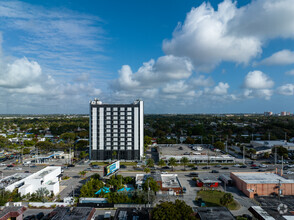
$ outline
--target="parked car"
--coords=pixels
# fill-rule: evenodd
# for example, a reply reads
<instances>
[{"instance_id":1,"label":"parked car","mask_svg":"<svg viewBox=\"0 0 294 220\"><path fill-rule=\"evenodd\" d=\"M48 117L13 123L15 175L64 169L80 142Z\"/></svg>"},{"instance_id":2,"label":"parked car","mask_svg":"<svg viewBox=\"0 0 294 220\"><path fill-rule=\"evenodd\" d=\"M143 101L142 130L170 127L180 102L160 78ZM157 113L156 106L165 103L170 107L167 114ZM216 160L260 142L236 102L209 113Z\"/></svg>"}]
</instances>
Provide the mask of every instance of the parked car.
<instances>
[{"instance_id":1,"label":"parked car","mask_svg":"<svg viewBox=\"0 0 294 220\"><path fill-rule=\"evenodd\" d=\"M241 165L240 168L247 168L247 166L245 165Z\"/></svg>"},{"instance_id":2,"label":"parked car","mask_svg":"<svg viewBox=\"0 0 294 220\"><path fill-rule=\"evenodd\" d=\"M198 170L198 167L192 167L191 170Z\"/></svg>"},{"instance_id":3,"label":"parked car","mask_svg":"<svg viewBox=\"0 0 294 220\"><path fill-rule=\"evenodd\" d=\"M195 172L192 172L188 175L191 177L198 177L199 175L199 174Z\"/></svg>"},{"instance_id":4,"label":"parked car","mask_svg":"<svg viewBox=\"0 0 294 220\"><path fill-rule=\"evenodd\" d=\"M160 169L164 170L167 170L172 169L168 166L163 167Z\"/></svg>"},{"instance_id":5,"label":"parked car","mask_svg":"<svg viewBox=\"0 0 294 220\"><path fill-rule=\"evenodd\" d=\"M69 164L68 167L75 167L75 165L73 164Z\"/></svg>"},{"instance_id":6,"label":"parked car","mask_svg":"<svg viewBox=\"0 0 294 220\"><path fill-rule=\"evenodd\" d=\"M210 169L210 167L206 166L205 166L201 169Z\"/></svg>"},{"instance_id":7,"label":"parked car","mask_svg":"<svg viewBox=\"0 0 294 220\"><path fill-rule=\"evenodd\" d=\"M242 165L238 164L234 164L233 167L240 167Z\"/></svg>"},{"instance_id":8,"label":"parked car","mask_svg":"<svg viewBox=\"0 0 294 220\"><path fill-rule=\"evenodd\" d=\"M95 169L100 169L100 166L96 165L93 165L92 168Z\"/></svg>"},{"instance_id":9,"label":"parked car","mask_svg":"<svg viewBox=\"0 0 294 220\"><path fill-rule=\"evenodd\" d=\"M16 165L12 164L8 164L10 165L7 165L7 167L14 167Z\"/></svg>"},{"instance_id":10,"label":"parked car","mask_svg":"<svg viewBox=\"0 0 294 220\"><path fill-rule=\"evenodd\" d=\"M219 173L219 171L217 170L212 170L211 173Z\"/></svg>"},{"instance_id":11,"label":"parked car","mask_svg":"<svg viewBox=\"0 0 294 220\"><path fill-rule=\"evenodd\" d=\"M29 171L25 171L24 173L31 173Z\"/></svg>"},{"instance_id":12,"label":"parked car","mask_svg":"<svg viewBox=\"0 0 294 220\"><path fill-rule=\"evenodd\" d=\"M183 193L186 193L186 187L183 187Z\"/></svg>"},{"instance_id":13,"label":"parked car","mask_svg":"<svg viewBox=\"0 0 294 220\"><path fill-rule=\"evenodd\" d=\"M161 174L168 174L168 172L166 171L162 171Z\"/></svg>"},{"instance_id":14,"label":"parked car","mask_svg":"<svg viewBox=\"0 0 294 220\"><path fill-rule=\"evenodd\" d=\"M128 167L125 165L120 165L120 168L124 169Z\"/></svg>"},{"instance_id":15,"label":"parked car","mask_svg":"<svg viewBox=\"0 0 294 220\"><path fill-rule=\"evenodd\" d=\"M39 220L43 218L44 217L44 213L42 212L41 212L36 215L36 219Z\"/></svg>"},{"instance_id":16,"label":"parked car","mask_svg":"<svg viewBox=\"0 0 294 220\"><path fill-rule=\"evenodd\" d=\"M222 169L226 170L230 168L228 167L222 167Z\"/></svg>"},{"instance_id":17,"label":"parked car","mask_svg":"<svg viewBox=\"0 0 294 220\"><path fill-rule=\"evenodd\" d=\"M222 167L219 163L218 165L216 165L214 166L218 168Z\"/></svg>"},{"instance_id":18,"label":"parked car","mask_svg":"<svg viewBox=\"0 0 294 220\"><path fill-rule=\"evenodd\" d=\"M261 164L258 166L262 168L267 168L268 166L269 165Z\"/></svg>"}]
</instances>

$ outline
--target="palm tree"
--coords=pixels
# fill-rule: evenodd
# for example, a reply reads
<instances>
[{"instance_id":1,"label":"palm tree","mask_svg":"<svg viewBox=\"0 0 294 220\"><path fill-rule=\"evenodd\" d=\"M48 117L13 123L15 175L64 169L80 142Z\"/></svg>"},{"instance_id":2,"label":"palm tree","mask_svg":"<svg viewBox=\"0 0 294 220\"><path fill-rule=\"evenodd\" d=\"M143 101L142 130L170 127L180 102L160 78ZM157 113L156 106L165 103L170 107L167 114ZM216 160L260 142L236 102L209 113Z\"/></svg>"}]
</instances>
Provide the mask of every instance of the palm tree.
<instances>
[{"instance_id":1,"label":"palm tree","mask_svg":"<svg viewBox=\"0 0 294 220\"><path fill-rule=\"evenodd\" d=\"M113 157L115 158L117 154L117 152L115 151L113 151L112 154Z\"/></svg>"},{"instance_id":2,"label":"palm tree","mask_svg":"<svg viewBox=\"0 0 294 220\"><path fill-rule=\"evenodd\" d=\"M185 168L188 163L189 163L189 159L187 157L183 157L181 160L181 162L184 166L184 170L187 170Z\"/></svg>"},{"instance_id":3,"label":"palm tree","mask_svg":"<svg viewBox=\"0 0 294 220\"><path fill-rule=\"evenodd\" d=\"M154 167L154 160L152 158L148 158L150 159L147 159L147 163L146 163L148 167Z\"/></svg>"},{"instance_id":4,"label":"palm tree","mask_svg":"<svg viewBox=\"0 0 294 220\"><path fill-rule=\"evenodd\" d=\"M145 173L146 171L146 175L148 173L150 173L150 169L146 167L144 170Z\"/></svg>"},{"instance_id":5,"label":"palm tree","mask_svg":"<svg viewBox=\"0 0 294 220\"><path fill-rule=\"evenodd\" d=\"M85 176L87 172L85 171L81 171L78 173L82 176L80 177L84 177Z\"/></svg>"},{"instance_id":6,"label":"palm tree","mask_svg":"<svg viewBox=\"0 0 294 220\"><path fill-rule=\"evenodd\" d=\"M160 159L158 163L159 166L162 167L166 165L165 161L162 159Z\"/></svg>"},{"instance_id":7,"label":"palm tree","mask_svg":"<svg viewBox=\"0 0 294 220\"><path fill-rule=\"evenodd\" d=\"M173 157L171 157L168 162L169 162L169 166L172 166L172 172L174 170L174 166L177 166L177 160Z\"/></svg>"}]
</instances>

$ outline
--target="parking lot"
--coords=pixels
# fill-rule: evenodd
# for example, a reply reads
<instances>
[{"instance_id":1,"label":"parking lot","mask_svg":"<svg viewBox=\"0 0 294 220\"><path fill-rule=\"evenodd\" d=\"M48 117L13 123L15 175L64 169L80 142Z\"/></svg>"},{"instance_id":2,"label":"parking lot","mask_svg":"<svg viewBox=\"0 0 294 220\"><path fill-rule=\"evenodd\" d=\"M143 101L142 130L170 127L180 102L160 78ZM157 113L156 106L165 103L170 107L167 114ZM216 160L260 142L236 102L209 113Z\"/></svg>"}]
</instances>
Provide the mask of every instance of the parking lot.
<instances>
[{"instance_id":1,"label":"parking lot","mask_svg":"<svg viewBox=\"0 0 294 220\"><path fill-rule=\"evenodd\" d=\"M197 145L179 144L159 144L158 146L158 150L160 155L188 155L199 154L203 154L211 156L215 156L222 155L222 153L218 151L214 151L210 149L208 145ZM192 150L194 149L192 148L197 149L198 147L198 150Z\"/></svg>"}]
</instances>

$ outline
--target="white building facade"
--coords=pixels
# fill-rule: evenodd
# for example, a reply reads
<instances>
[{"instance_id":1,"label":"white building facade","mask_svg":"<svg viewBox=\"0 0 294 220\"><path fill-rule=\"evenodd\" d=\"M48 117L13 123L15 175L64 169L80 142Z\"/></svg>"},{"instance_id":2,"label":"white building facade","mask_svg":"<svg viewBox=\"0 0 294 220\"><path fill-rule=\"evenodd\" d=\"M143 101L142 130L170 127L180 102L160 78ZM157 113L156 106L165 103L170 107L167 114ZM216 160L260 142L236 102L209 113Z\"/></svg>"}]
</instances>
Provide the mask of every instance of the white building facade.
<instances>
[{"instance_id":1,"label":"white building facade","mask_svg":"<svg viewBox=\"0 0 294 220\"><path fill-rule=\"evenodd\" d=\"M102 104L102 102L96 99L90 102L90 147L89 151L91 160L97 160L102 161L114 158L120 160L131 160L129 161L139 160L143 157L144 147L144 108L143 101L138 100L131 104Z\"/></svg>"},{"instance_id":2,"label":"white building facade","mask_svg":"<svg viewBox=\"0 0 294 220\"><path fill-rule=\"evenodd\" d=\"M5 190L13 191L14 189L18 188L18 192L23 196L29 193L31 194L36 192L38 189L42 188L46 188L50 193L54 193L56 196L59 192L59 177L61 173L61 167L49 166L39 171L28 176L23 179L13 183L5 187Z\"/></svg>"}]
</instances>

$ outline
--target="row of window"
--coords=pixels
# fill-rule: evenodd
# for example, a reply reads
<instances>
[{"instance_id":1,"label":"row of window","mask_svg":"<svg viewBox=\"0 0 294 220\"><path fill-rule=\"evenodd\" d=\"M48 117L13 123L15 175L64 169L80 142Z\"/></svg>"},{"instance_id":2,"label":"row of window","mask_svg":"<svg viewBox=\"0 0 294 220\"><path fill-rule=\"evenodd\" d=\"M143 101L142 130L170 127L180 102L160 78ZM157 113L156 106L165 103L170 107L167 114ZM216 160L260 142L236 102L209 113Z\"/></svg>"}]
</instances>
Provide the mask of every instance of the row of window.
<instances>
[{"instance_id":1,"label":"row of window","mask_svg":"<svg viewBox=\"0 0 294 220\"><path fill-rule=\"evenodd\" d=\"M112 139L113 142L117 142L118 140L118 138L114 138L116 137L112 138L106 138L106 141L110 142ZM126 141L124 140L131 141L132 141L132 138L128 138L120 137L120 139L119 137L120 141Z\"/></svg>"},{"instance_id":2,"label":"row of window","mask_svg":"<svg viewBox=\"0 0 294 220\"><path fill-rule=\"evenodd\" d=\"M112 111L110 110L114 111L118 111L118 109L121 111L126 111L124 110L131 111L132 111L132 107L118 107L120 108L116 107L114 107L110 108L112 107L108 107L107 106L106 111Z\"/></svg>"},{"instance_id":3,"label":"row of window","mask_svg":"<svg viewBox=\"0 0 294 220\"><path fill-rule=\"evenodd\" d=\"M118 119L118 116L112 116L114 117L108 116L107 115L106 120L119 120L117 119L122 120L128 119L126 120L132 120L133 119L132 116L126 116L128 117L122 116L121 115Z\"/></svg>"},{"instance_id":4,"label":"row of window","mask_svg":"<svg viewBox=\"0 0 294 220\"><path fill-rule=\"evenodd\" d=\"M106 146L110 146L113 145L114 146L118 146L118 142L106 142L105 144ZM127 144L124 143L126 142L119 142L120 147L121 146L123 146L127 145L128 146L132 146L132 142L127 142Z\"/></svg>"},{"instance_id":5,"label":"row of window","mask_svg":"<svg viewBox=\"0 0 294 220\"><path fill-rule=\"evenodd\" d=\"M106 133L119 133L117 132L123 133L127 132L128 133L132 133L132 129L111 129L113 130L109 129L106 129Z\"/></svg>"},{"instance_id":6,"label":"row of window","mask_svg":"<svg viewBox=\"0 0 294 220\"><path fill-rule=\"evenodd\" d=\"M116 116L118 115L123 116L127 115L130 116L132 115L132 112L131 111L126 113L125 115L125 112L119 112L119 115L118 112L114 112L108 111L106 113L107 116L111 115Z\"/></svg>"},{"instance_id":7,"label":"row of window","mask_svg":"<svg viewBox=\"0 0 294 220\"><path fill-rule=\"evenodd\" d=\"M112 124L110 123L114 124L118 124L118 121L114 121L116 120L112 121L106 121L106 124ZM119 121L119 124L125 124L125 121ZM127 121L127 124L133 124L132 121Z\"/></svg>"},{"instance_id":8,"label":"row of window","mask_svg":"<svg viewBox=\"0 0 294 220\"><path fill-rule=\"evenodd\" d=\"M119 146L120 151L121 150L126 150L124 149L131 150L132 150L132 147L126 147L126 148L121 146L120 148ZM114 150L118 150L118 148L118 147L113 147L112 149ZM111 148L112 147L106 147L106 150L111 150Z\"/></svg>"},{"instance_id":9,"label":"row of window","mask_svg":"<svg viewBox=\"0 0 294 220\"><path fill-rule=\"evenodd\" d=\"M118 128L118 127L122 129L126 128L131 129L132 129L133 126L130 124L126 125L122 125L118 126L117 124L112 125L112 126L109 124L107 124L106 127L108 129L114 128Z\"/></svg>"}]
</instances>

